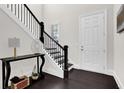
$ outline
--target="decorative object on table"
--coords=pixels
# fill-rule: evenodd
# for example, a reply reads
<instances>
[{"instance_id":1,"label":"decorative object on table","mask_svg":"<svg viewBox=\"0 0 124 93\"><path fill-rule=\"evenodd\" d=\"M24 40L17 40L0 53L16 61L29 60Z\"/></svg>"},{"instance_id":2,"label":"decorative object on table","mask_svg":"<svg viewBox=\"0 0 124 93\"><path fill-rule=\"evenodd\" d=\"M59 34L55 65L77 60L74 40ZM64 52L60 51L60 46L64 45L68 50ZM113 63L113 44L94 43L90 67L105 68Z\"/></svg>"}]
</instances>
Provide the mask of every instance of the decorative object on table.
<instances>
[{"instance_id":1,"label":"decorative object on table","mask_svg":"<svg viewBox=\"0 0 124 93\"><path fill-rule=\"evenodd\" d=\"M36 65L35 65L32 72L32 76L31 76L33 80L37 80L39 77L39 75L36 71Z\"/></svg>"},{"instance_id":2,"label":"decorative object on table","mask_svg":"<svg viewBox=\"0 0 124 93\"><path fill-rule=\"evenodd\" d=\"M25 76L21 76L21 77L14 76L10 81L11 81L11 89L21 89L25 88L30 85L30 82L29 77Z\"/></svg>"},{"instance_id":3,"label":"decorative object on table","mask_svg":"<svg viewBox=\"0 0 124 93\"><path fill-rule=\"evenodd\" d=\"M33 40L31 46L31 51L34 53L39 53L41 47L42 47L39 41L40 40Z\"/></svg>"},{"instance_id":4,"label":"decorative object on table","mask_svg":"<svg viewBox=\"0 0 124 93\"><path fill-rule=\"evenodd\" d=\"M9 38L8 41L8 45L9 47L14 48L14 57L16 57L16 48L19 47L20 47L20 39L15 37L13 38Z\"/></svg>"},{"instance_id":5,"label":"decorative object on table","mask_svg":"<svg viewBox=\"0 0 124 93\"><path fill-rule=\"evenodd\" d=\"M118 12L117 19L117 33L119 33L123 31L124 31L124 4L122 4Z\"/></svg>"}]
</instances>

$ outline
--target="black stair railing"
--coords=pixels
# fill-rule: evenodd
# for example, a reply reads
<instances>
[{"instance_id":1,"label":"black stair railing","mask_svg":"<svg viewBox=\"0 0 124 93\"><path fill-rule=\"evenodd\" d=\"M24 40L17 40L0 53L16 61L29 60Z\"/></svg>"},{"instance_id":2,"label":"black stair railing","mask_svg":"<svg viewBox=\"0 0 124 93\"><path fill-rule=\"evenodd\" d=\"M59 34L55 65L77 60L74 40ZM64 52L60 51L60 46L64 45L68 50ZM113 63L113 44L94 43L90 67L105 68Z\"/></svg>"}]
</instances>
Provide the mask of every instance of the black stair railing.
<instances>
[{"instance_id":1,"label":"black stair railing","mask_svg":"<svg viewBox=\"0 0 124 93\"><path fill-rule=\"evenodd\" d=\"M47 52L56 62L60 67L61 68L63 69L64 73L64 79L67 79L68 77L68 47L66 44L64 47L62 46L56 41L48 34L44 31L44 24L43 22L39 22L35 15L32 12L28 7L26 4L7 4L6 7L18 18L21 22L22 23L28 28L30 33L32 33L32 34L35 38L40 39L40 40L43 44L44 48Z\"/></svg>"},{"instance_id":2,"label":"black stair railing","mask_svg":"<svg viewBox=\"0 0 124 93\"><path fill-rule=\"evenodd\" d=\"M40 40L44 43L44 48L56 62L64 71L64 79L67 79L68 77L68 46L66 45L63 47L55 40L47 33L44 31L44 24L45 23L41 22L41 34L42 32ZM55 53L54 55L52 54Z\"/></svg>"}]
</instances>

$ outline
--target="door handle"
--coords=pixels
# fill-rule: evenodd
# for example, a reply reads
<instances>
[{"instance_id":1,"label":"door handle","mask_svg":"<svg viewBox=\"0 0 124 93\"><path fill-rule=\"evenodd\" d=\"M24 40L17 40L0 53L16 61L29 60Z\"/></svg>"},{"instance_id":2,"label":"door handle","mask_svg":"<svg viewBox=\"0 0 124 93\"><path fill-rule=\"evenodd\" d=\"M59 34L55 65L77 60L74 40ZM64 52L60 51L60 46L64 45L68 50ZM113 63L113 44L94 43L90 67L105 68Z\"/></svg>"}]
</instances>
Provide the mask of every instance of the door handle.
<instances>
[{"instance_id":1,"label":"door handle","mask_svg":"<svg viewBox=\"0 0 124 93\"><path fill-rule=\"evenodd\" d=\"M80 47L83 48L83 46Z\"/></svg>"},{"instance_id":2,"label":"door handle","mask_svg":"<svg viewBox=\"0 0 124 93\"><path fill-rule=\"evenodd\" d=\"M83 51L84 50L82 45L81 47L81 51Z\"/></svg>"},{"instance_id":3,"label":"door handle","mask_svg":"<svg viewBox=\"0 0 124 93\"><path fill-rule=\"evenodd\" d=\"M82 52L84 49L81 49Z\"/></svg>"}]
</instances>

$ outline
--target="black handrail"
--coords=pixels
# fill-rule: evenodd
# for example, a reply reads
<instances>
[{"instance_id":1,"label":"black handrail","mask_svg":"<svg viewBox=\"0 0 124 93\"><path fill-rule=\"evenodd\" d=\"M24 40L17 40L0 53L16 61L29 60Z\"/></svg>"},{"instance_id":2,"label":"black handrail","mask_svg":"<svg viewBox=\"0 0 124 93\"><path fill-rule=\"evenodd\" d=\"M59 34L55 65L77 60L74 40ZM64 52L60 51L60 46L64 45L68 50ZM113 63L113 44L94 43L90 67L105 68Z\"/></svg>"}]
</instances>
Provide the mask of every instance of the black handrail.
<instances>
[{"instance_id":1,"label":"black handrail","mask_svg":"<svg viewBox=\"0 0 124 93\"><path fill-rule=\"evenodd\" d=\"M28 7L25 3L24 5L34 18L38 23L40 26L40 23L36 17Z\"/></svg>"},{"instance_id":2,"label":"black handrail","mask_svg":"<svg viewBox=\"0 0 124 93\"><path fill-rule=\"evenodd\" d=\"M56 41L47 33L44 31L44 32L51 40L52 38L52 42L53 41L60 47L64 50L64 48Z\"/></svg>"}]
</instances>

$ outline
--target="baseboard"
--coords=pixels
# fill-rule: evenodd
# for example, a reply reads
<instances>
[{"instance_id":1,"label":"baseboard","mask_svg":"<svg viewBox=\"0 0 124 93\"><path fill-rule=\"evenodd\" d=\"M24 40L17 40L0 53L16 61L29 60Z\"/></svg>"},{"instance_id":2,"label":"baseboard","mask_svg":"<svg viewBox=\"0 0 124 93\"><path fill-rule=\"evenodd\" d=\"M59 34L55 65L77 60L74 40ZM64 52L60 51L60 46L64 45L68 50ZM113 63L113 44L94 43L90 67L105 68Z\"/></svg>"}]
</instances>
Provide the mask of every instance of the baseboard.
<instances>
[{"instance_id":1,"label":"baseboard","mask_svg":"<svg viewBox=\"0 0 124 93\"><path fill-rule=\"evenodd\" d=\"M113 72L112 74L113 71L111 70L107 70L103 73L104 72L97 72L85 69L82 68L78 65L76 65L74 64L73 68L83 70L93 72L97 73L104 74L108 75L113 76Z\"/></svg>"},{"instance_id":2,"label":"baseboard","mask_svg":"<svg viewBox=\"0 0 124 93\"><path fill-rule=\"evenodd\" d=\"M117 75L115 71L113 71L113 76L119 88L120 89L124 89L124 85L121 83L120 79Z\"/></svg>"},{"instance_id":3,"label":"baseboard","mask_svg":"<svg viewBox=\"0 0 124 93\"><path fill-rule=\"evenodd\" d=\"M77 69L81 69L79 65L73 64L73 68Z\"/></svg>"}]
</instances>

